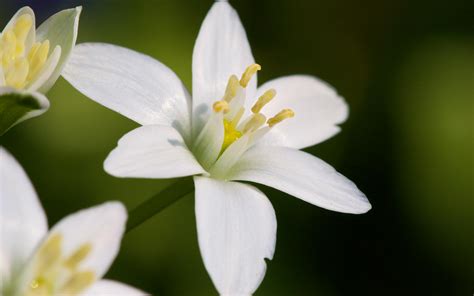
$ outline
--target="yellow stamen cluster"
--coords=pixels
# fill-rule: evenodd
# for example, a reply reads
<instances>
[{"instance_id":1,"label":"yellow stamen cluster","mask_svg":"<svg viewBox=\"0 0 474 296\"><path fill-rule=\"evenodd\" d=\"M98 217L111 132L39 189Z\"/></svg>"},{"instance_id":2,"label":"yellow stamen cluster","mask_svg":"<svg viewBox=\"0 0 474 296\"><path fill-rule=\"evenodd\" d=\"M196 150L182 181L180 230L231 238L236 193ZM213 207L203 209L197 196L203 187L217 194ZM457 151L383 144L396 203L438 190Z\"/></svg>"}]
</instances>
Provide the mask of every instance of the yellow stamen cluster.
<instances>
[{"instance_id":1,"label":"yellow stamen cluster","mask_svg":"<svg viewBox=\"0 0 474 296\"><path fill-rule=\"evenodd\" d=\"M21 89L37 77L44 65L48 57L50 46L49 41L39 42L32 44L31 48L26 47L27 38L33 28L33 19L31 15L27 14L22 14L15 22L12 27L2 33L0 37L0 76L3 71L4 77L0 77L0 84L3 79L6 86Z\"/></svg>"},{"instance_id":2,"label":"yellow stamen cluster","mask_svg":"<svg viewBox=\"0 0 474 296\"><path fill-rule=\"evenodd\" d=\"M245 112L243 105L239 103L235 104L233 101L248 84L257 71L261 70L261 66L257 64L253 64L247 67L240 80L234 75L230 76L223 99L215 102L212 109L217 113L223 112L224 116L224 141L222 147L222 152L229 146L243 135L248 133L252 133L259 129L267 122L270 128L283 120L294 116L294 112L288 108L283 110L267 121L266 117L260 112L267 104L273 100L276 95L275 89L269 89L262 95L258 99L251 109L253 114L240 125L238 125Z\"/></svg>"},{"instance_id":3,"label":"yellow stamen cluster","mask_svg":"<svg viewBox=\"0 0 474 296\"><path fill-rule=\"evenodd\" d=\"M59 234L53 234L43 245L38 252L35 258L33 269L33 279L25 292L24 296L40 296L63 295L76 295L82 292L90 286L96 279L94 272L89 270L80 270L80 263L84 261L90 253L93 247L89 244L85 244L81 246L70 255L65 258L62 249L63 237Z\"/></svg>"}]
</instances>

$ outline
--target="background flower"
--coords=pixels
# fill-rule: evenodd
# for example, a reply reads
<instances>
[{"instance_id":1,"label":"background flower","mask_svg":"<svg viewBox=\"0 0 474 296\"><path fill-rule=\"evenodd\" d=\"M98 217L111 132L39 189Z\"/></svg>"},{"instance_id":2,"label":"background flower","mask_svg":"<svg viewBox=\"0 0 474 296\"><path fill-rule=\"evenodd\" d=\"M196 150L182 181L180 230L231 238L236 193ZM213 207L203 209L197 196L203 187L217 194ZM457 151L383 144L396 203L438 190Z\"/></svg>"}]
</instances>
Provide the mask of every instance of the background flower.
<instances>
[{"instance_id":1,"label":"background flower","mask_svg":"<svg viewBox=\"0 0 474 296\"><path fill-rule=\"evenodd\" d=\"M2 295L13 296L78 295L100 296L104 295L145 295L141 291L113 281L102 281L102 277L110 266L118 252L127 217L126 210L120 202L109 202L71 214L62 219L48 231L47 218L32 185L23 169L4 148L0 147L0 268L0 291Z\"/></svg>"},{"instance_id":2,"label":"background flower","mask_svg":"<svg viewBox=\"0 0 474 296\"><path fill-rule=\"evenodd\" d=\"M82 8L78 7L61 11L51 16L37 28L35 13L30 7L26 6L17 11L3 29L0 35L0 136L13 126L25 120L43 114L49 107L49 101L44 95L54 84L59 77L63 68L76 41L78 30L79 18Z\"/></svg>"}]
</instances>

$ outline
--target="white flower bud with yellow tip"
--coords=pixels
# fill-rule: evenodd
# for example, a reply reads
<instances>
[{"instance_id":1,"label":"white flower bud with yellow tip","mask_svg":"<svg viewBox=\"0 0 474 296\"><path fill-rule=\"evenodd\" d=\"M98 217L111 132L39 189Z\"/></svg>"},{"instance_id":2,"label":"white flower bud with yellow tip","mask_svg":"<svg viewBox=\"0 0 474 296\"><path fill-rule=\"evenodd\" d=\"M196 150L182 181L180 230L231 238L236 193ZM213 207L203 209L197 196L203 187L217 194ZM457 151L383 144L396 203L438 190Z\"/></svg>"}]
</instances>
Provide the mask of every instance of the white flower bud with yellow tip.
<instances>
[{"instance_id":1,"label":"white flower bud with yellow tip","mask_svg":"<svg viewBox=\"0 0 474 296\"><path fill-rule=\"evenodd\" d=\"M0 136L10 128L20 122L43 113L49 108L49 101L44 95L54 84L58 78L76 42L79 18L82 8L78 7L61 11L52 16L36 29L34 10L28 7L22 7L10 20L0 34Z\"/></svg>"},{"instance_id":2,"label":"white flower bud with yellow tip","mask_svg":"<svg viewBox=\"0 0 474 296\"><path fill-rule=\"evenodd\" d=\"M0 146L0 295L7 296L103 295L124 295L137 296L146 294L136 289L117 282L101 279L118 253L127 218L127 212L120 202L109 202L71 214L61 220L48 231L47 219L32 185L23 169L7 151Z\"/></svg>"}]
</instances>

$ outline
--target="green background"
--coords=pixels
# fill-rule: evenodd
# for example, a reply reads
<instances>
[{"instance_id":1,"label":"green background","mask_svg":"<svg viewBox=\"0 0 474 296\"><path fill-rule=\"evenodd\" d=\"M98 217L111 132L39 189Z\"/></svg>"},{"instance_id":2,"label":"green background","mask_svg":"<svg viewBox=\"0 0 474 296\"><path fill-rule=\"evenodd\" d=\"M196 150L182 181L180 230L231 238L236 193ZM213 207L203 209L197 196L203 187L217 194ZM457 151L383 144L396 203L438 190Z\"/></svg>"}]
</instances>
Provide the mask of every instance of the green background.
<instances>
[{"instance_id":1,"label":"green background","mask_svg":"<svg viewBox=\"0 0 474 296\"><path fill-rule=\"evenodd\" d=\"M272 189L262 188L274 205L278 221L278 233L275 257L268 265L266 277L255 295L471 295L474 291L474 144L474 2L458 0L448 1L409 0L387 1L371 0L355 1L343 0L324 1L232 0L246 28L256 61L263 66L259 79L260 83L279 76L298 73L315 75L331 83L349 103L352 112L341 133L328 141L307 150L330 163L359 186L372 203L373 209L366 215L348 215L324 210ZM130 210L166 186L171 181L118 179L105 174L102 162L120 137L138 125L84 97L61 78L48 94L52 107L47 113L13 128L0 141L24 166L36 188L52 225L67 214L111 199L123 201ZM195 37L212 1L171 0L95 1L24 1L0 0L0 29L4 26L16 10L25 4L34 7L39 23L56 11L83 4L78 42L92 41L118 44L150 55L168 65L191 89L191 58ZM187 196L124 237L120 254L106 276L135 286L155 295L216 295L202 262L198 248L192 196Z\"/></svg>"}]
</instances>

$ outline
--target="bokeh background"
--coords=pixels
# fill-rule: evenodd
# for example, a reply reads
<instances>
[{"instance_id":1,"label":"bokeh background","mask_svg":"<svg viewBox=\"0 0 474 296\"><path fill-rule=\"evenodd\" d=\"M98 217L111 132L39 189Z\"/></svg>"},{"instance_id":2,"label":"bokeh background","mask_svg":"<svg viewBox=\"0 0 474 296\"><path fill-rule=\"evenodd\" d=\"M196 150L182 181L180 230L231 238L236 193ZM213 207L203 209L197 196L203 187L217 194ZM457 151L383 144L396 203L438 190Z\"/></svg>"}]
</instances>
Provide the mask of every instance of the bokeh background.
<instances>
[{"instance_id":1,"label":"bokeh background","mask_svg":"<svg viewBox=\"0 0 474 296\"><path fill-rule=\"evenodd\" d=\"M340 134L326 142L306 150L327 161L352 180L366 193L374 207L368 214L357 216L327 211L263 186L275 208L278 220L277 252L256 295L470 295L474 292L474 132L474 2L470 0L433 1L429 0L352 1L346 0L320 1L294 0L230 1L238 11L245 26L257 61L264 66L258 81L263 82L278 76L299 73L316 75L332 84L347 100L351 108L350 117ZM52 105L47 114L17 126L0 139L0 143L14 154L30 175L52 224L71 212L112 199L123 201L130 210L163 188L172 181L116 179L102 170L102 162L121 136L136 127L135 123L84 97L61 78L48 95ZM99 1L42 0L34 1L0 0L0 29L4 26L13 13L23 5L32 5L40 22L61 9L83 5L78 42L97 41L118 44L153 56L172 68L191 89L191 59L194 40L212 1L167 0ZM197 241L192 196L187 196L124 237L121 252L107 276L136 286L155 295L216 295L215 291L201 261Z\"/></svg>"}]
</instances>

